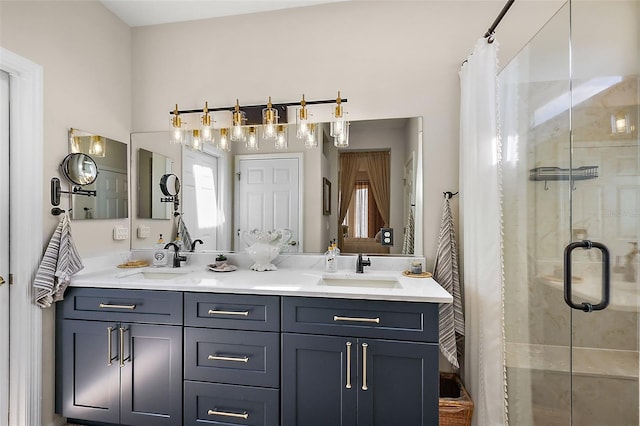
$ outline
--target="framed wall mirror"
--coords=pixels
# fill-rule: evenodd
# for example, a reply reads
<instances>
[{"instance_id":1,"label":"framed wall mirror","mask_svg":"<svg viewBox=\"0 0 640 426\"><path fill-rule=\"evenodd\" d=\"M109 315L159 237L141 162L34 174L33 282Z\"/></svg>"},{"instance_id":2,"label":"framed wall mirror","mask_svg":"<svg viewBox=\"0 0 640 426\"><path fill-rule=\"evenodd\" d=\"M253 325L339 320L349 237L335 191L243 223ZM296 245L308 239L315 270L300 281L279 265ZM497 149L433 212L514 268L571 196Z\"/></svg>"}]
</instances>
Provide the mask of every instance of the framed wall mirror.
<instances>
[{"instance_id":1,"label":"framed wall mirror","mask_svg":"<svg viewBox=\"0 0 640 426\"><path fill-rule=\"evenodd\" d=\"M337 240L340 232L365 253L388 253L392 255L422 255L403 245L406 232L412 232L414 242L423 238L414 232L410 219L417 208L422 211L422 194L416 194L415 176L419 176L417 156L421 150L422 117L403 118L352 121L350 127L350 142L347 148L336 148L329 134L329 123L318 125L318 147L306 149L303 141L296 140L295 126L289 126L289 145L286 151L275 150L273 142L261 141L259 152L247 150L243 143L231 143L231 152L221 151L215 145L205 144L204 152L194 150L187 145L170 144L169 132L134 133L131 137L132 154L141 149L157 152L161 151L173 162L173 171L184 185L181 192L180 209L192 237L209 241L200 248L206 251L227 251L242 250L235 239L239 224L245 219L238 216L240 210L255 212L256 218L246 221L253 228L268 230L302 224L296 246L290 252L323 253L330 241ZM388 206L387 226L395 230L395 245L385 250L378 250L379 242L375 241L375 230L367 230L366 236L350 234L339 221L342 171L339 164L340 154L346 152L388 152ZM244 184L254 181L264 174L262 170L281 177L298 174L299 212L282 211L271 218L258 208L264 188L256 191L242 189ZM176 221L169 221L165 224L153 223L150 219L137 216L132 219L132 249L152 249L155 234L175 235ZM263 160L270 165L253 169L245 167L240 160ZM278 163L288 163L292 157L299 157L299 167L289 167L285 173ZM149 233L135 231L140 228L151 228L151 238L138 238ZM296 215L301 220L287 219L288 214ZM330 191L319 190L328 186L326 181L331 182ZM138 179L137 171L132 168L134 179ZM351 230L361 225L349 223Z\"/></svg>"},{"instance_id":2,"label":"framed wall mirror","mask_svg":"<svg viewBox=\"0 0 640 426\"><path fill-rule=\"evenodd\" d=\"M71 218L76 220L81 219L116 219L128 217L129 195L128 183L129 179L129 171L127 158L128 148L127 144L96 134L73 128L68 131L70 153L84 154L92 159L99 173L93 182L82 187L86 190L96 190L96 197L71 197Z\"/></svg>"}]
</instances>

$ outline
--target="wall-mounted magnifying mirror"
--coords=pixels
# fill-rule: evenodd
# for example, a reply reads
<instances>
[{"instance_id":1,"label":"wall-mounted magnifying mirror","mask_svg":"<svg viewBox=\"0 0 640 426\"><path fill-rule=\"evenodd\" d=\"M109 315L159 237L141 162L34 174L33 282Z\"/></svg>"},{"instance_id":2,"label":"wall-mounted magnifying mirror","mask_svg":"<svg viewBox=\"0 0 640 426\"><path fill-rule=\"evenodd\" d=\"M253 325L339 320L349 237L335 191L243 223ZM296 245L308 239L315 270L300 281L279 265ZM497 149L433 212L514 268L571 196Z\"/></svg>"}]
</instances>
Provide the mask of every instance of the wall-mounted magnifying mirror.
<instances>
[{"instance_id":1,"label":"wall-mounted magnifying mirror","mask_svg":"<svg viewBox=\"0 0 640 426\"><path fill-rule=\"evenodd\" d=\"M60 170L64 177L72 184L81 186L93 184L97 178L99 173L97 164L89 155L82 153L72 153L65 157L60 166Z\"/></svg>"},{"instance_id":2,"label":"wall-mounted magnifying mirror","mask_svg":"<svg viewBox=\"0 0 640 426\"><path fill-rule=\"evenodd\" d=\"M172 197L177 196L180 190L180 181L175 174L164 174L161 178L160 183L160 187L162 192L165 196Z\"/></svg>"},{"instance_id":3,"label":"wall-mounted magnifying mirror","mask_svg":"<svg viewBox=\"0 0 640 426\"><path fill-rule=\"evenodd\" d=\"M77 129L71 128L69 132L69 150L70 154L63 162L61 166L61 173L74 185L82 185L84 189L96 192L96 197L72 197L71 214L72 219L105 219L128 218L129 199L128 178L129 174L127 158L128 152L128 145L106 137ZM91 175L93 171L97 172L95 176Z\"/></svg>"}]
</instances>

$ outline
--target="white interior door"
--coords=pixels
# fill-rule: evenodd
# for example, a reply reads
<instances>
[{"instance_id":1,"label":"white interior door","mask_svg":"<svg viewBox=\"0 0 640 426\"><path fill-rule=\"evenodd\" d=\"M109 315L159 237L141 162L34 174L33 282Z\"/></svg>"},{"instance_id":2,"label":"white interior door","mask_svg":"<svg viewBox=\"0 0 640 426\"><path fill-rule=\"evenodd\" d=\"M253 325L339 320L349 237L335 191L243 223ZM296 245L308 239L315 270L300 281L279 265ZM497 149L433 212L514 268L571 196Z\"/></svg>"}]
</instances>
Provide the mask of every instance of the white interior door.
<instances>
[{"instance_id":1,"label":"white interior door","mask_svg":"<svg viewBox=\"0 0 640 426\"><path fill-rule=\"evenodd\" d=\"M287 252L298 252L301 245L301 212L300 157L268 156L257 157L247 156L236 156L237 183L235 217L236 230L235 237L235 250L243 250L247 246L239 237L240 231L255 229L270 231L278 229L289 229L292 234L291 242L288 246Z\"/></svg>"},{"instance_id":2,"label":"white interior door","mask_svg":"<svg viewBox=\"0 0 640 426\"><path fill-rule=\"evenodd\" d=\"M9 77L7 73L0 71L0 199L4 201L0 203L0 426L8 426L9 402L9 275L9 173Z\"/></svg>"},{"instance_id":3,"label":"white interior door","mask_svg":"<svg viewBox=\"0 0 640 426\"><path fill-rule=\"evenodd\" d=\"M218 157L186 148L183 152L182 192L183 196L183 219L191 236L192 240L201 239L204 243L197 249L218 250L218 232L222 232L223 220L223 213L220 208L220 195L218 161Z\"/></svg>"}]
</instances>

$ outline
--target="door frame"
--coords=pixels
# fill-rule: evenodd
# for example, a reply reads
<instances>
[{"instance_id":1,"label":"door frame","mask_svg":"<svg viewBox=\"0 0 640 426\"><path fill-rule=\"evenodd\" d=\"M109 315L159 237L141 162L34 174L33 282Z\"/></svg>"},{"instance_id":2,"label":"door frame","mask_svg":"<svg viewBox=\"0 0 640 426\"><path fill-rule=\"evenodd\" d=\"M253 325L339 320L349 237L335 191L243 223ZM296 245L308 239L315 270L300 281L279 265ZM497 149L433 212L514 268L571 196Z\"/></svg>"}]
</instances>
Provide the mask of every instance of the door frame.
<instances>
[{"instance_id":1,"label":"door frame","mask_svg":"<svg viewBox=\"0 0 640 426\"><path fill-rule=\"evenodd\" d=\"M298 159L298 229L297 244L300 249L299 253L303 253L304 243L304 213L303 209L304 203L304 174L303 153L275 153L273 154L241 154L235 155L234 167L234 217L233 234L234 250L238 250L238 243L239 238L237 232L238 216L239 192L238 177L240 161L245 160L264 160L287 159Z\"/></svg>"},{"instance_id":2,"label":"door frame","mask_svg":"<svg viewBox=\"0 0 640 426\"><path fill-rule=\"evenodd\" d=\"M0 46L0 69L10 74L10 164L29 164L30 167L10 167L10 245L12 252L9 269L13 279L10 289L10 340L9 357L10 367L9 406L9 424L40 425L41 421L42 367L42 312L35 302L32 284L43 249L43 159L43 70L41 66Z\"/></svg>"}]
</instances>

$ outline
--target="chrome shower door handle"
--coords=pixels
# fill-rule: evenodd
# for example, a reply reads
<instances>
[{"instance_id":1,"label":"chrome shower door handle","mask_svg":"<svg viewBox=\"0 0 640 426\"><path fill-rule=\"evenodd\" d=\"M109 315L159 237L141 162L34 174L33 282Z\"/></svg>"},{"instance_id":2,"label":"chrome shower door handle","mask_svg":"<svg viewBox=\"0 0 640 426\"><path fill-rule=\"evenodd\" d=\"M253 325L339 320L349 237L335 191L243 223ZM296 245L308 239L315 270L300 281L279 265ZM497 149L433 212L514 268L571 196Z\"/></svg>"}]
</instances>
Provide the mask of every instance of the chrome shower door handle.
<instances>
[{"instance_id":1,"label":"chrome shower door handle","mask_svg":"<svg viewBox=\"0 0 640 426\"><path fill-rule=\"evenodd\" d=\"M585 312L590 312L604 309L608 306L610 299L610 275L609 252L606 246L601 243L584 240L579 242L573 242L566 246L564 252L564 299L567 305L574 309L581 310ZM575 303L572 299L572 270L571 252L577 248L589 249L596 248L600 250L602 255L602 294L600 302L594 304L587 302Z\"/></svg>"}]
</instances>

